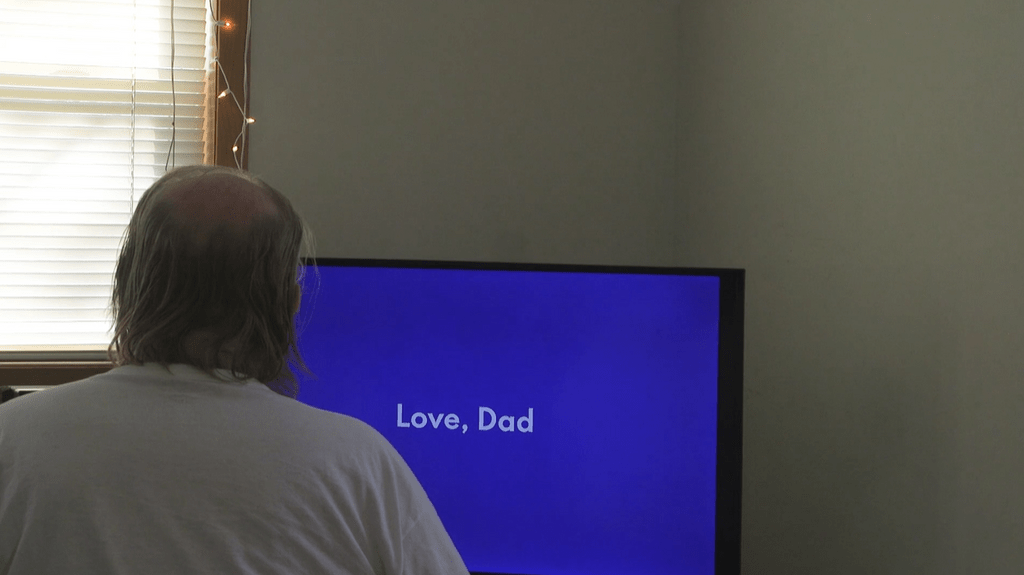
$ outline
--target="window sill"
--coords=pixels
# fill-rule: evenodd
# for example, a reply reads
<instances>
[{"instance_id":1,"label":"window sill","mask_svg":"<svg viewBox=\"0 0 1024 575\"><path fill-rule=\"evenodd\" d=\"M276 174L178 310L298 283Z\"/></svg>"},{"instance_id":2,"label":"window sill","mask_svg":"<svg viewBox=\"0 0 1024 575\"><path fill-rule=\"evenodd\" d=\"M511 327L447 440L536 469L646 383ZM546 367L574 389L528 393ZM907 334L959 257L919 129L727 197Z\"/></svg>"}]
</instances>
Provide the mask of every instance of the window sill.
<instances>
[{"instance_id":1,"label":"window sill","mask_svg":"<svg viewBox=\"0 0 1024 575\"><path fill-rule=\"evenodd\" d=\"M108 371L114 366L110 361L0 361L0 386L52 386L79 380Z\"/></svg>"}]
</instances>

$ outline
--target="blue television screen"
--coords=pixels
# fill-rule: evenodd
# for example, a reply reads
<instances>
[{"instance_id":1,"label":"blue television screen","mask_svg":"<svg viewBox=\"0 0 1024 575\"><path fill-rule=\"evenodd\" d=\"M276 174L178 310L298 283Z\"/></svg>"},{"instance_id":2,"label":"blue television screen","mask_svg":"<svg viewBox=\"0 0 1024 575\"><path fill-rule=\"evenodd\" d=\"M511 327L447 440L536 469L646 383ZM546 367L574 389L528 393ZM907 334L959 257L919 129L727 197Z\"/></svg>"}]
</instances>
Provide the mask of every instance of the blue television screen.
<instances>
[{"instance_id":1,"label":"blue television screen","mask_svg":"<svg viewBox=\"0 0 1024 575\"><path fill-rule=\"evenodd\" d=\"M299 399L312 406L353 416L373 426L395 446L420 480L471 572L538 575L720 575L739 572L739 509L743 271L723 270L348 260L321 260L307 264L299 337L300 349L316 378L302 381Z\"/></svg>"}]
</instances>

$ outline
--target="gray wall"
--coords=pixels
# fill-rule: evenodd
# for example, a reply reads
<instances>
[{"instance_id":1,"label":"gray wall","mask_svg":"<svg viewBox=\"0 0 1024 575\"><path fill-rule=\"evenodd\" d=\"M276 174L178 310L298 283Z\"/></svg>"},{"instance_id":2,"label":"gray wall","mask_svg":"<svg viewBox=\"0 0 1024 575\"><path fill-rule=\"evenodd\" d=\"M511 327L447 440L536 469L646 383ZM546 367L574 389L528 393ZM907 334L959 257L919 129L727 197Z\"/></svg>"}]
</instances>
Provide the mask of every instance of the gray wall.
<instances>
[{"instance_id":1,"label":"gray wall","mask_svg":"<svg viewBox=\"0 0 1024 575\"><path fill-rule=\"evenodd\" d=\"M322 2L254 3L251 168L291 196L318 234L319 255L742 267L748 270L743 566L748 574L1019 573L1024 570L1024 121L1024 4L1018 0L868 0L863 2L604 0L477 0Z\"/></svg>"}]
</instances>

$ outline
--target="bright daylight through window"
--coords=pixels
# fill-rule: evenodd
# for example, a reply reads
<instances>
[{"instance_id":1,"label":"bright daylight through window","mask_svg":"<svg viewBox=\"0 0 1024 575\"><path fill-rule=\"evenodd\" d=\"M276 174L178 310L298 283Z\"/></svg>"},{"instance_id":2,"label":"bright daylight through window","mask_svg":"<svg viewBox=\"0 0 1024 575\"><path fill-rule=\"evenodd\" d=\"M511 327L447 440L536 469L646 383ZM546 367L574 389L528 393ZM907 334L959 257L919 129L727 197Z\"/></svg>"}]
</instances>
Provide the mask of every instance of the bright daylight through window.
<instances>
[{"instance_id":1,"label":"bright daylight through window","mask_svg":"<svg viewBox=\"0 0 1024 575\"><path fill-rule=\"evenodd\" d=\"M139 195L169 167L211 162L213 126L213 39L215 27L206 0L3 0L0 9L0 356L58 350L104 351L110 340L109 299L113 268L122 234Z\"/></svg>"}]
</instances>

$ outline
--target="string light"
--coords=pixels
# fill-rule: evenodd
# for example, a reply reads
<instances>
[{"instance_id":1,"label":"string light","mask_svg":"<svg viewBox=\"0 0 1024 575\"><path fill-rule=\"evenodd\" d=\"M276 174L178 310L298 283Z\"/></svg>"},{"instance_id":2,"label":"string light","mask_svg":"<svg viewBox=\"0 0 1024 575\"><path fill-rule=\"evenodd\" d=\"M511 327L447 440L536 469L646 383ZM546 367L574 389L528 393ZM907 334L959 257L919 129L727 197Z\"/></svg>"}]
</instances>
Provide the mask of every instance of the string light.
<instances>
[{"instance_id":1,"label":"string light","mask_svg":"<svg viewBox=\"0 0 1024 575\"><path fill-rule=\"evenodd\" d=\"M243 99L248 107L249 100L248 96L249 84L249 55L251 55L252 8L252 0L247 0L246 20L246 31L243 52L245 56L243 59L243 85L244 95ZM241 113L246 120L237 139L241 139L244 148L246 138L248 134L247 126L256 120L250 119L247 109ZM241 168L238 158L236 156L236 164ZM244 156L244 149L241 154Z\"/></svg>"},{"instance_id":2,"label":"string light","mask_svg":"<svg viewBox=\"0 0 1024 575\"><path fill-rule=\"evenodd\" d=\"M246 134L249 125L255 123L255 118L251 117L232 89L229 81L219 59L219 37L215 37L214 52L215 56L213 62L219 72L226 88L216 97L220 100L230 95L243 120L239 132L231 148L237 168L242 169L242 159L245 153ZM244 49L244 54L249 54L251 47L251 0L248 0L248 18ZM210 14L214 15L216 26L227 30L232 30L234 26L230 20L218 18L214 9L212 0L209 1ZM243 99L247 102L248 80L248 58L244 56L243 61L244 90Z\"/></svg>"}]
</instances>

